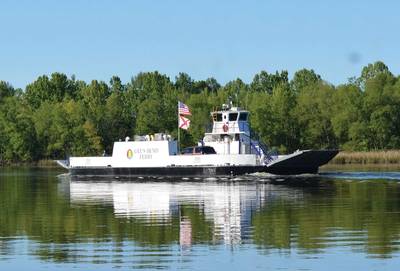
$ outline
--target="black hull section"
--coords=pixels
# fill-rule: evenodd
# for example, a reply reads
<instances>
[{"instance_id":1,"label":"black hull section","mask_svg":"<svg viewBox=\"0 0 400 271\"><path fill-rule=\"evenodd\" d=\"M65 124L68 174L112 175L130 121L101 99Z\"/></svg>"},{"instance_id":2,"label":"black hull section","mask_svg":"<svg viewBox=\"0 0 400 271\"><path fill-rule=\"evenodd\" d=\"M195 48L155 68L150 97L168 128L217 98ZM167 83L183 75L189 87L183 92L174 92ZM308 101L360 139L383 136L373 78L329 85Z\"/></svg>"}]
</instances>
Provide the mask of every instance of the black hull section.
<instances>
[{"instance_id":1,"label":"black hull section","mask_svg":"<svg viewBox=\"0 0 400 271\"><path fill-rule=\"evenodd\" d=\"M305 151L301 151L299 154L284 160L271 163L268 167L266 171L269 173L279 175L291 175L304 174L309 173L314 174L318 173L318 168L323 165L327 163L337 155L338 150L307 150Z\"/></svg>"}]
</instances>

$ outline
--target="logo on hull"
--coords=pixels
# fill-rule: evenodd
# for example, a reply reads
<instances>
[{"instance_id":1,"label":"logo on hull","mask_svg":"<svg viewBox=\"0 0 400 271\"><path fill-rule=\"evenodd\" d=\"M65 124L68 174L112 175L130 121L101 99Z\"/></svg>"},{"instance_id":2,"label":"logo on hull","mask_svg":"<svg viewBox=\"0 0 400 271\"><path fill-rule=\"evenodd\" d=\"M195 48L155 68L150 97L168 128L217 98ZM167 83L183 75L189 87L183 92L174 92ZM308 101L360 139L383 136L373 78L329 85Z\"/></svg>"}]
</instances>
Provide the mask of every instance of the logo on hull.
<instances>
[{"instance_id":1,"label":"logo on hull","mask_svg":"<svg viewBox=\"0 0 400 271\"><path fill-rule=\"evenodd\" d=\"M130 149L128 149L127 154L127 158L130 159L133 157L133 151Z\"/></svg>"}]
</instances>

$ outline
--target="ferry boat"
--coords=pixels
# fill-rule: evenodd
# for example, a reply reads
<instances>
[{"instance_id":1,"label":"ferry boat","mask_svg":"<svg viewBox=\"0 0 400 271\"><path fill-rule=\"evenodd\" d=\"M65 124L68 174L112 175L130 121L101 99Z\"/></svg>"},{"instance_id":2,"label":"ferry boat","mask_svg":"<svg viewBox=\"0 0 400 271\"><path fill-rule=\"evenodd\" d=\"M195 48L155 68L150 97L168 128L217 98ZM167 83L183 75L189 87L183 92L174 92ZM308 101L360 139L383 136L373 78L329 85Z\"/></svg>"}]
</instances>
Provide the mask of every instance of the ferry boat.
<instances>
[{"instance_id":1,"label":"ferry boat","mask_svg":"<svg viewBox=\"0 0 400 271\"><path fill-rule=\"evenodd\" d=\"M94 176L98 177L105 176L125 177L142 176L231 176L263 172L280 175L317 174L320 166L330 161L339 152L335 150L299 150L289 155L277 155L270 153L265 145L256 138L249 125L249 111L230 105L224 104L221 109L211 113L212 121L212 129L205 133L203 140L196 146L179 150L178 142L169 135L159 133L154 135L135 136L133 141L128 137L123 141L114 142L112 156L92 157L71 157L67 160L57 160L58 164L67 169L72 176Z\"/></svg>"}]
</instances>

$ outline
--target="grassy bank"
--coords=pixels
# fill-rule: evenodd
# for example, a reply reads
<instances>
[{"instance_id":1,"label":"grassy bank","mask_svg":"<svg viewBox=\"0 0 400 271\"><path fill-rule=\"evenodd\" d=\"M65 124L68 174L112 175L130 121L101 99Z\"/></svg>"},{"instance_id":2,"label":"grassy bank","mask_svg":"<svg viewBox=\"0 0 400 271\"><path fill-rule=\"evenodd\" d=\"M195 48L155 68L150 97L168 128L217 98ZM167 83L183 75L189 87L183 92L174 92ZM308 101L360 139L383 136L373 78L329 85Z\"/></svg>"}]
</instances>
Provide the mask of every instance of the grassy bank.
<instances>
[{"instance_id":1,"label":"grassy bank","mask_svg":"<svg viewBox=\"0 0 400 271\"><path fill-rule=\"evenodd\" d=\"M21 166L36 167L47 168L58 167L57 163L53 160L38 160L40 161L22 162L14 162L0 163L0 167L8 167Z\"/></svg>"},{"instance_id":2,"label":"grassy bank","mask_svg":"<svg viewBox=\"0 0 400 271\"><path fill-rule=\"evenodd\" d=\"M378 165L382 166L386 165L393 166L397 165L400 166L400 150L391 150L389 151L380 151L358 152L342 151L333 159L328 163L328 167L330 165ZM0 164L0 166L22 166L45 167L58 167L57 163L53 160L40 160L26 163L12 163Z\"/></svg>"},{"instance_id":3,"label":"grassy bank","mask_svg":"<svg viewBox=\"0 0 400 271\"><path fill-rule=\"evenodd\" d=\"M400 150L391 150L389 151L380 151L358 152L351 152L343 151L338 154L329 164L395 164L400 163Z\"/></svg>"}]
</instances>

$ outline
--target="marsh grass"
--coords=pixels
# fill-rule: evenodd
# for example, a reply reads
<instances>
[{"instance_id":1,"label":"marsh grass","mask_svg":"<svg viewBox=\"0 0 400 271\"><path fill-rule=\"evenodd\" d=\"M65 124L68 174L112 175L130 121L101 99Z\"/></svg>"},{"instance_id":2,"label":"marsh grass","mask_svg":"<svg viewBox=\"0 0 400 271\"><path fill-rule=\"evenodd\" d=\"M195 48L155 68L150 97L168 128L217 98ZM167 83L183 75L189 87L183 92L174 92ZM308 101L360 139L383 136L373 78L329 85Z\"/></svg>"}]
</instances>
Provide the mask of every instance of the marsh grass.
<instances>
[{"instance_id":1,"label":"marsh grass","mask_svg":"<svg viewBox=\"0 0 400 271\"><path fill-rule=\"evenodd\" d=\"M390 150L388 151L380 151L358 152L348 152L344 151L339 153L330 163L333 164L395 164L400 163L400 150Z\"/></svg>"},{"instance_id":2,"label":"marsh grass","mask_svg":"<svg viewBox=\"0 0 400 271\"><path fill-rule=\"evenodd\" d=\"M55 160L38 160L40 161L36 162L36 166L41 167L58 167L57 162L56 164Z\"/></svg>"},{"instance_id":3,"label":"marsh grass","mask_svg":"<svg viewBox=\"0 0 400 271\"><path fill-rule=\"evenodd\" d=\"M56 160L43 159L38 161L24 162L7 162L1 163L1 160L0 163L0 167L18 167L18 166L22 167L26 166L31 167L50 168L54 168L59 167L55 161Z\"/></svg>"}]
</instances>

